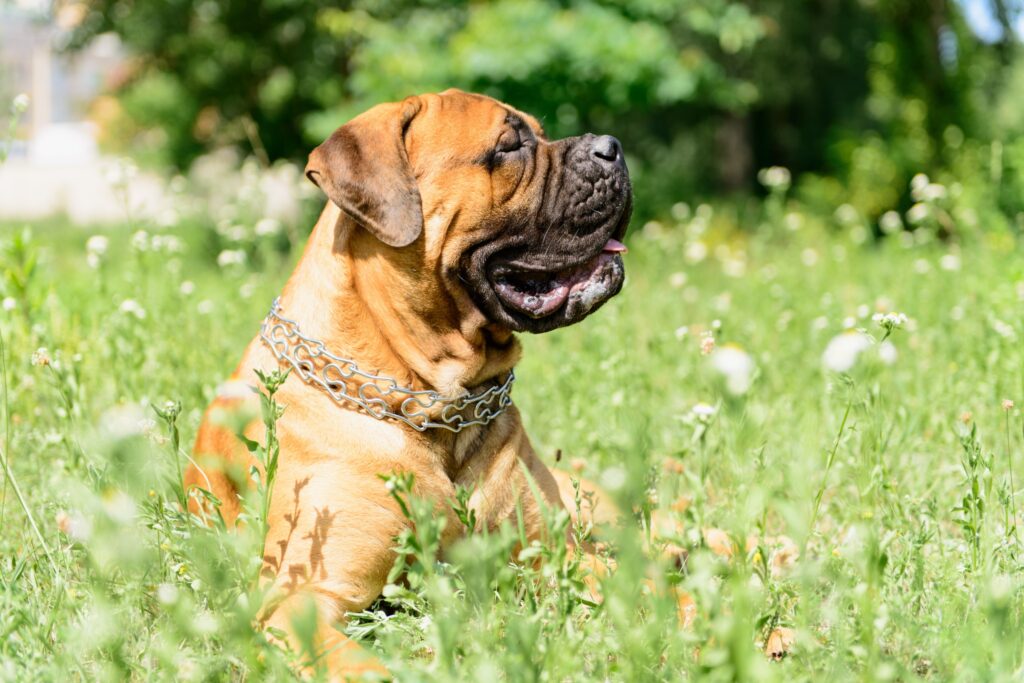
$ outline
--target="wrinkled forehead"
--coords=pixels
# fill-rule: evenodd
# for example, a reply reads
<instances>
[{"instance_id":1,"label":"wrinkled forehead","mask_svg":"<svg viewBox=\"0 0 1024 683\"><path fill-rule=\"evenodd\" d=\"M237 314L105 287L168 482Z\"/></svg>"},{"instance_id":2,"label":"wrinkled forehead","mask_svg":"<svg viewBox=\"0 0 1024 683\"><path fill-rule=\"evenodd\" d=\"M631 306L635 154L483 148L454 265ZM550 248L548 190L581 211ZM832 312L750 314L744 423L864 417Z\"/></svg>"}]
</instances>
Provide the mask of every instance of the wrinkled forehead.
<instances>
[{"instance_id":1,"label":"wrinkled forehead","mask_svg":"<svg viewBox=\"0 0 1024 683\"><path fill-rule=\"evenodd\" d=\"M512 127L524 126L532 129L535 135L543 136L542 126L534 117L490 97L453 90L441 93L420 96L422 108L410 125L406 141L419 152L427 152L433 154L444 153L448 156L473 156L483 149L490 149L504 131Z\"/></svg>"}]
</instances>

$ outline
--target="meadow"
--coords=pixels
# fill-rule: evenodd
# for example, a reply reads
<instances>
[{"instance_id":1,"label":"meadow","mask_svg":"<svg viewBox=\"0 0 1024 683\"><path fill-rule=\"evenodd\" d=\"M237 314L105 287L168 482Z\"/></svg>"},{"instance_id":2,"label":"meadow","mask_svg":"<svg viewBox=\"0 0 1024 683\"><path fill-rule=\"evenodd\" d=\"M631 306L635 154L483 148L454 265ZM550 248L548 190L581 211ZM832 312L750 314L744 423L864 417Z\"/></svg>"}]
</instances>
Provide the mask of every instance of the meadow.
<instances>
[{"instance_id":1,"label":"meadow","mask_svg":"<svg viewBox=\"0 0 1024 683\"><path fill-rule=\"evenodd\" d=\"M410 556L405 573L370 610L353 617L346 629L381 657L401 681L630 681L1017 680L1024 674L1024 553L1018 511L1023 500L1024 262L1011 234L997 231L962 239L922 226L876 239L843 223L848 215L815 217L768 201L762 213L736 205L676 205L665 220L632 226L623 293L579 326L526 339L514 395L538 450L548 462L600 482L632 516L611 538L619 570L605 581L602 605L586 600L579 567L559 549L531 546L511 558L517 530L470 535L441 561L436 556L439 523L424 506L409 502L416 531L395 541ZM71 228L57 219L25 229L19 224L0 225L0 272L4 283L0 321L0 446L5 474L0 505L0 680L289 680L289 658L253 630L260 540L252 529L237 533L184 514L180 476L202 412L252 336L299 253L269 227L242 249L223 250L200 221ZM674 601L648 589L647 578L685 590L696 602L692 625L680 626ZM657 550L665 546L687 557L679 565ZM565 514L551 514L552 527L568 525Z\"/></svg>"}]
</instances>

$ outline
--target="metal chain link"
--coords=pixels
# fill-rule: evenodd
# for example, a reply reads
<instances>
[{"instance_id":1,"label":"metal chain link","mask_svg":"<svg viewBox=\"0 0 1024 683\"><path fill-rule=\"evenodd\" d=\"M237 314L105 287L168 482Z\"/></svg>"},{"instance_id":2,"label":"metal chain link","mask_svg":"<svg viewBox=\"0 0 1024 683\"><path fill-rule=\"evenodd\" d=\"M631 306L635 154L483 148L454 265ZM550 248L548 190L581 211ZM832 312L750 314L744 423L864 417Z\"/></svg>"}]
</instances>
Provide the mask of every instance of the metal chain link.
<instances>
[{"instance_id":1,"label":"metal chain link","mask_svg":"<svg viewBox=\"0 0 1024 683\"><path fill-rule=\"evenodd\" d=\"M515 377L511 369L504 382L477 394L454 398L445 397L432 390L414 390L400 386L393 378L375 375L360 370L354 361L331 354L320 341L304 336L295 321L283 317L278 297L261 325L260 337L279 361L288 363L305 382L319 386L336 402L352 404L376 419L396 419L421 432L431 428L441 428L457 433L470 426L488 424L504 412L512 402L510 394ZM401 399L398 412L391 411L388 399ZM428 411L439 406L440 410L433 419ZM357 386L353 392L350 383Z\"/></svg>"}]
</instances>

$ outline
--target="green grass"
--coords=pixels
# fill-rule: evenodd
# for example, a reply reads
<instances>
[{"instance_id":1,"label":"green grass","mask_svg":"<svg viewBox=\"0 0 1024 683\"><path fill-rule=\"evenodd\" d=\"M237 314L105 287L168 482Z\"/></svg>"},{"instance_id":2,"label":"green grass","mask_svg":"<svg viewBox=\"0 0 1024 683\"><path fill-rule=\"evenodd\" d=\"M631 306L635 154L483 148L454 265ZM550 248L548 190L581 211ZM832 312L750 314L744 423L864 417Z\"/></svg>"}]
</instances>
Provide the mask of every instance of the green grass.
<instances>
[{"instance_id":1,"label":"green grass","mask_svg":"<svg viewBox=\"0 0 1024 683\"><path fill-rule=\"evenodd\" d=\"M1024 640L1021 533L1016 520L1024 477L1021 406L1024 402L1024 260L1006 235L961 247L957 270L941 244L857 246L816 229L752 240L718 230L703 236L711 254L697 264L684 258L700 230L693 223L635 230L627 260L628 282L620 296L580 326L527 339L514 395L539 452L553 465L557 453L609 488L637 522L614 539L620 570L607 582L603 606L592 608L579 599L577 569L561 567L558 549L532 549L516 563L508 560L515 532L469 538L436 563L437 520L416 505L417 535L395 541L416 554L405 583L348 626L405 681L484 680L1008 680L1021 677ZM109 229L110 248L99 271L87 268L83 248L89 232L42 224L20 251L13 246L18 226L0 226L2 295L16 299L16 309L0 312L4 372L0 443L26 504L5 477L0 508L0 678L7 680L271 680L284 678L288 660L250 628L260 595L251 584L260 539L202 525L180 512L178 470L185 458L168 438L173 423L187 452L206 403L234 365L289 271L293 258L264 248L250 266L219 270L200 228L177 228L188 249L180 255L132 251L128 228ZM845 375L823 369L822 353L850 317L879 341L884 333L869 318L876 310L905 312L911 321L889 337L898 358L885 364L873 343ZM732 395L700 346L711 329L718 348L739 344L757 365L746 394ZM684 571L641 551L651 510L678 522L668 539L690 551ZM689 630L678 627L674 604L645 590L646 577L679 584L696 598L698 616ZM796 630L791 653L771 662L760 645L778 626ZM709 528L728 532L739 551L725 559L705 548ZM800 558L786 563L770 541L746 551L747 538L791 538ZM150 407L180 401L181 415L162 418ZM40 346L56 361L44 367L30 362ZM538 569L528 559L533 552L553 556ZM26 285L22 276L33 253L39 261ZM692 412L699 402L716 407L710 418Z\"/></svg>"}]
</instances>

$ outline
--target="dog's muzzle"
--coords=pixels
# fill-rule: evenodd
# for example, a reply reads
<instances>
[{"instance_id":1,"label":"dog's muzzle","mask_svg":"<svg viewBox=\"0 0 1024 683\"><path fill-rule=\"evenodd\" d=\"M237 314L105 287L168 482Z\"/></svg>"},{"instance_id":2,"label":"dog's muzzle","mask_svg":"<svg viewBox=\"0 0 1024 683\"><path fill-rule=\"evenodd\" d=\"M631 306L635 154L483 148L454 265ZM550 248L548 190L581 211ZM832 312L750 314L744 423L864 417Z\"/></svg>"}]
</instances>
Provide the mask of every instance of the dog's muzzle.
<instances>
[{"instance_id":1,"label":"dog's muzzle","mask_svg":"<svg viewBox=\"0 0 1024 683\"><path fill-rule=\"evenodd\" d=\"M587 135L550 143L545 151L550 156L544 192L535 215L517 218L524 224L507 227L500 235L473 254L466 274L486 314L494 321L505 324L514 331L543 332L579 322L621 290L625 272L621 255L627 250L621 241L628 224L632 206L631 184L620 144L615 137Z\"/></svg>"}]
</instances>

